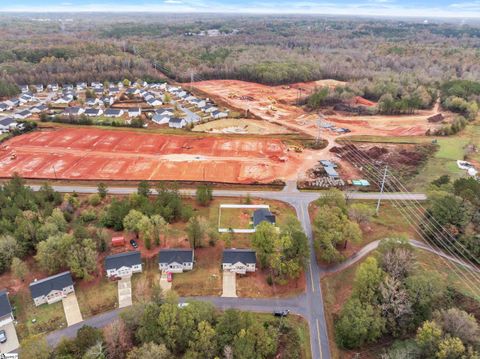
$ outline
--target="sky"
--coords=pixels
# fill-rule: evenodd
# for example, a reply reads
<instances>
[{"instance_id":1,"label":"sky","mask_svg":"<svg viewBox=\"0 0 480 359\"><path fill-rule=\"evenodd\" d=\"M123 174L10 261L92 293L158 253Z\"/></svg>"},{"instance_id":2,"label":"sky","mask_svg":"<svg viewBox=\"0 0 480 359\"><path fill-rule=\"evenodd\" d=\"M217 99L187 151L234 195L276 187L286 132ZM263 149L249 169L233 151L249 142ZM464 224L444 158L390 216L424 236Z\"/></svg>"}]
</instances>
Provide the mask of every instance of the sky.
<instances>
[{"instance_id":1,"label":"sky","mask_svg":"<svg viewBox=\"0 0 480 359\"><path fill-rule=\"evenodd\" d=\"M480 18L480 0L340 0L327 0L323 1L313 0L290 1L282 0L177 0L0 0L0 12L164 12L187 13L195 12L234 13L283 14L322 14L345 15L380 16L405 16L421 18L440 17L473 18Z\"/></svg>"}]
</instances>

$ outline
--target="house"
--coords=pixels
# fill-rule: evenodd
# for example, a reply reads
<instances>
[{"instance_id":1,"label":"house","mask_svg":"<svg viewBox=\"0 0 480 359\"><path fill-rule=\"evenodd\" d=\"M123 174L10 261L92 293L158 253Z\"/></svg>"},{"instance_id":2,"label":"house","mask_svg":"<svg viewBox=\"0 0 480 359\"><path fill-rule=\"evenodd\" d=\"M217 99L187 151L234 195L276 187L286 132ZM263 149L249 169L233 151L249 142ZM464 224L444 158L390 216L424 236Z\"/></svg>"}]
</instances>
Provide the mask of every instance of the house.
<instances>
[{"instance_id":1,"label":"house","mask_svg":"<svg viewBox=\"0 0 480 359\"><path fill-rule=\"evenodd\" d=\"M96 87L95 89L94 87L94 92L96 96L103 96L104 92L104 89L101 87Z\"/></svg>"},{"instance_id":2,"label":"house","mask_svg":"<svg viewBox=\"0 0 480 359\"><path fill-rule=\"evenodd\" d=\"M170 118L169 123L169 127L174 128L181 128L185 127L187 123L186 123L185 119L181 118Z\"/></svg>"},{"instance_id":3,"label":"house","mask_svg":"<svg viewBox=\"0 0 480 359\"><path fill-rule=\"evenodd\" d=\"M138 95L140 92L141 91L137 88L128 88L125 93L127 94L125 95Z\"/></svg>"},{"instance_id":4,"label":"house","mask_svg":"<svg viewBox=\"0 0 480 359\"><path fill-rule=\"evenodd\" d=\"M179 87L178 87L170 86L172 87L168 87L167 91L170 93L174 93L181 90Z\"/></svg>"},{"instance_id":5,"label":"house","mask_svg":"<svg viewBox=\"0 0 480 359\"><path fill-rule=\"evenodd\" d=\"M188 97L188 93L186 91L182 90L180 92L179 90L176 94L177 97L184 99L184 98Z\"/></svg>"},{"instance_id":6,"label":"house","mask_svg":"<svg viewBox=\"0 0 480 359\"><path fill-rule=\"evenodd\" d=\"M38 113L43 112L48 110L48 106L46 106L45 104L41 104L30 108L30 112L34 113Z\"/></svg>"},{"instance_id":7,"label":"house","mask_svg":"<svg viewBox=\"0 0 480 359\"><path fill-rule=\"evenodd\" d=\"M61 87L65 90L69 91L74 89L74 86L71 84L65 84Z\"/></svg>"},{"instance_id":8,"label":"house","mask_svg":"<svg viewBox=\"0 0 480 359\"><path fill-rule=\"evenodd\" d=\"M33 115L32 114L29 110L24 110L20 112L14 114L14 118L17 119L25 119Z\"/></svg>"},{"instance_id":9,"label":"house","mask_svg":"<svg viewBox=\"0 0 480 359\"><path fill-rule=\"evenodd\" d=\"M109 108L105 110L104 115L106 117L121 117L124 113L125 112L121 109L115 109Z\"/></svg>"},{"instance_id":10,"label":"house","mask_svg":"<svg viewBox=\"0 0 480 359\"><path fill-rule=\"evenodd\" d=\"M4 103L0 103L0 112L1 112L5 111L9 109L9 106L8 105Z\"/></svg>"},{"instance_id":11,"label":"house","mask_svg":"<svg viewBox=\"0 0 480 359\"><path fill-rule=\"evenodd\" d=\"M99 104L100 104L101 101L97 98L88 98L86 101L86 105L89 106L95 106Z\"/></svg>"},{"instance_id":12,"label":"house","mask_svg":"<svg viewBox=\"0 0 480 359\"><path fill-rule=\"evenodd\" d=\"M87 83L83 82L79 82L81 83L77 83L76 86L76 90L79 91L85 90L87 87Z\"/></svg>"},{"instance_id":13,"label":"house","mask_svg":"<svg viewBox=\"0 0 480 359\"><path fill-rule=\"evenodd\" d=\"M63 114L67 116L78 116L84 113L85 111L86 110L80 107L76 106L74 107L66 107Z\"/></svg>"},{"instance_id":14,"label":"house","mask_svg":"<svg viewBox=\"0 0 480 359\"><path fill-rule=\"evenodd\" d=\"M204 112L209 113L211 113L218 110L218 108L212 105L207 105L206 107L205 105Z\"/></svg>"},{"instance_id":15,"label":"house","mask_svg":"<svg viewBox=\"0 0 480 359\"><path fill-rule=\"evenodd\" d=\"M50 91L54 92L58 91L59 87L57 83L50 83L47 87L47 89L51 90Z\"/></svg>"},{"instance_id":16,"label":"house","mask_svg":"<svg viewBox=\"0 0 480 359\"><path fill-rule=\"evenodd\" d=\"M70 272L66 271L40 280L36 280L30 284L30 291L35 305L38 306L46 303L51 304L59 301L70 293L74 292L73 281Z\"/></svg>"},{"instance_id":17,"label":"house","mask_svg":"<svg viewBox=\"0 0 480 359\"><path fill-rule=\"evenodd\" d=\"M19 96L19 100L22 104L27 103L31 101L33 101L33 97L27 94L25 94L20 97Z\"/></svg>"},{"instance_id":18,"label":"house","mask_svg":"<svg viewBox=\"0 0 480 359\"><path fill-rule=\"evenodd\" d=\"M180 273L184 271L193 269L194 255L193 250L190 249L175 248L171 249L161 249L158 256L159 270L174 273Z\"/></svg>"},{"instance_id":19,"label":"house","mask_svg":"<svg viewBox=\"0 0 480 359\"><path fill-rule=\"evenodd\" d=\"M255 210L252 217L253 225L254 227L258 226L261 222L267 222L272 224L275 225L276 221L275 215L274 215L266 208L262 208Z\"/></svg>"},{"instance_id":20,"label":"house","mask_svg":"<svg viewBox=\"0 0 480 359\"><path fill-rule=\"evenodd\" d=\"M109 95L115 95L119 93L120 91L121 90L117 87L110 87L109 90Z\"/></svg>"},{"instance_id":21,"label":"house","mask_svg":"<svg viewBox=\"0 0 480 359\"><path fill-rule=\"evenodd\" d=\"M21 85L20 88L22 93L24 93L29 92L29 88L28 85Z\"/></svg>"},{"instance_id":22,"label":"house","mask_svg":"<svg viewBox=\"0 0 480 359\"><path fill-rule=\"evenodd\" d=\"M45 89L44 88L43 84L39 84L35 85L35 88L37 92L41 92Z\"/></svg>"},{"instance_id":23,"label":"house","mask_svg":"<svg viewBox=\"0 0 480 359\"><path fill-rule=\"evenodd\" d=\"M247 272L254 272L256 269L256 252L252 250L248 249L227 249L223 251L222 267L223 271L228 271L240 274L244 274Z\"/></svg>"},{"instance_id":24,"label":"house","mask_svg":"<svg viewBox=\"0 0 480 359\"><path fill-rule=\"evenodd\" d=\"M142 264L141 255L139 251L129 251L131 252L126 252L108 256L105 259L105 266L106 274L108 278L113 277L129 277L134 273L138 273L142 272Z\"/></svg>"},{"instance_id":25,"label":"house","mask_svg":"<svg viewBox=\"0 0 480 359\"><path fill-rule=\"evenodd\" d=\"M160 125L167 124L168 124L171 118L169 115L154 114L152 118L152 121Z\"/></svg>"},{"instance_id":26,"label":"house","mask_svg":"<svg viewBox=\"0 0 480 359\"><path fill-rule=\"evenodd\" d=\"M206 107L206 101L201 99L197 99L190 102L198 108L201 109L205 107Z\"/></svg>"},{"instance_id":27,"label":"house","mask_svg":"<svg viewBox=\"0 0 480 359\"><path fill-rule=\"evenodd\" d=\"M92 82L91 83L91 87L94 88L103 87L103 84L99 82L94 82L96 81Z\"/></svg>"},{"instance_id":28,"label":"house","mask_svg":"<svg viewBox=\"0 0 480 359\"><path fill-rule=\"evenodd\" d=\"M141 108L129 108L128 111L128 116L132 118L133 117L137 117L141 115Z\"/></svg>"},{"instance_id":29,"label":"house","mask_svg":"<svg viewBox=\"0 0 480 359\"><path fill-rule=\"evenodd\" d=\"M113 105L113 104L115 101L116 100L112 97L104 96L106 97L102 97L100 100L105 106L109 106Z\"/></svg>"},{"instance_id":30,"label":"house","mask_svg":"<svg viewBox=\"0 0 480 359\"><path fill-rule=\"evenodd\" d=\"M73 101L73 96L69 95L62 97L53 102L56 104L67 104L67 105Z\"/></svg>"},{"instance_id":31,"label":"house","mask_svg":"<svg viewBox=\"0 0 480 359\"><path fill-rule=\"evenodd\" d=\"M174 110L169 108L165 108L163 109L159 109L155 110L155 114L161 115L172 116L174 115Z\"/></svg>"},{"instance_id":32,"label":"house","mask_svg":"<svg viewBox=\"0 0 480 359\"><path fill-rule=\"evenodd\" d=\"M163 103L159 100L154 98L152 98L148 100L147 99L147 103L151 106L161 106L162 104Z\"/></svg>"},{"instance_id":33,"label":"house","mask_svg":"<svg viewBox=\"0 0 480 359\"><path fill-rule=\"evenodd\" d=\"M14 129L17 127L17 123L14 118L10 117L6 117L1 119L0 120L0 132L6 132Z\"/></svg>"},{"instance_id":34,"label":"house","mask_svg":"<svg viewBox=\"0 0 480 359\"><path fill-rule=\"evenodd\" d=\"M212 118L217 119L224 118L228 117L228 112L224 111L220 111L216 110L217 111L212 111L210 114Z\"/></svg>"},{"instance_id":35,"label":"house","mask_svg":"<svg viewBox=\"0 0 480 359\"><path fill-rule=\"evenodd\" d=\"M11 99L4 102L8 105L11 105L11 108L16 107L17 107L21 104L19 99L18 98L16 99Z\"/></svg>"},{"instance_id":36,"label":"house","mask_svg":"<svg viewBox=\"0 0 480 359\"><path fill-rule=\"evenodd\" d=\"M85 110L84 114L88 117L97 117L102 115L103 114L103 110L99 109L89 108Z\"/></svg>"},{"instance_id":37,"label":"house","mask_svg":"<svg viewBox=\"0 0 480 359\"><path fill-rule=\"evenodd\" d=\"M8 298L8 294L6 290L5 289L0 291L0 327L1 327L14 321L14 318L12 313L12 309Z\"/></svg>"}]
</instances>

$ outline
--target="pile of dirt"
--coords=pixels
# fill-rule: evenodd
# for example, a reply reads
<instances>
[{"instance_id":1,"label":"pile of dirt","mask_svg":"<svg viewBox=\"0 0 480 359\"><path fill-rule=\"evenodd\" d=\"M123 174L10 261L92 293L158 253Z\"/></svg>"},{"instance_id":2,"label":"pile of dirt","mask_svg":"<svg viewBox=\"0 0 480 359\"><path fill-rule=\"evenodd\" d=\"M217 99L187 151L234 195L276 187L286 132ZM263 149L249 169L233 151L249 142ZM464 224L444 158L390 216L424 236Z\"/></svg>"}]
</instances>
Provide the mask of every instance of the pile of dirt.
<instances>
[{"instance_id":1,"label":"pile of dirt","mask_svg":"<svg viewBox=\"0 0 480 359\"><path fill-rule=\"evenodd\" d=\"M430 123L437 123L442 121L446 118L440 113L437 114L427 118L427 121Z\"/></svg>"},{"instance_id":2,"label":"pile of dirt","mask_svg":"<svg viewBox=\"0 0 480 359\"><path fill-rule=\"evenodd\" d=\"M354 102L355 100L355 104L357 104L372 107L377 105L375 103L364 98L359 96L356 96Z\"/></svg>"},{"instance_id":3,"label":"pile of dirt","mask_svg":"<svg viewBox=\"0 0 480 359\"><path fill-rule=\"evenodd\" d=\"M388 151L387 149L383 147L374 146L369 149L366 152L367 155L372 158L377 159L381 156L387 153L388 153Z\"/></svg>"}]
</instances>

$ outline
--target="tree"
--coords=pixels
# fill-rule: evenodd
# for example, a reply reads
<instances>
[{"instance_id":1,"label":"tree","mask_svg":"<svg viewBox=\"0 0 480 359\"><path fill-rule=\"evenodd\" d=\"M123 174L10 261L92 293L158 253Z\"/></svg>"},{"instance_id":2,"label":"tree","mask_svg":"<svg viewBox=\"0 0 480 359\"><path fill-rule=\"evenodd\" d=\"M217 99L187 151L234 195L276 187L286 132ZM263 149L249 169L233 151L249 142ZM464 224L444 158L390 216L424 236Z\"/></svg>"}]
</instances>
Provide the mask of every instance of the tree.
<instances>
[{"instance_id":1,"label":"tree","mask_svg":"<svg viewBox=\"0 0 480 359\"><path fill-rule=\"evenodd\" d=\"M243 359L258 358L265 358L270 357L276 353L277 349L277 344L278 332L271 326L266 327L255 321L247 328L241 330L236 336L233 343L233 350L235 358Z\"/></svg>"},{"instance_id":2,"label":"tree","mask_svg":"<svg viewBox=\"0 0 480 359\"><path fill-rule=\"evenodd\" d=\"M11 266L11 270L15 276L16 277L22 281L24 281L25 277L28 272L28 268L25 262L16 257L15 256L12 260Z\"/></svg>"},{"instance_id":3,"label":"tree","mask_svg":"<svg viewBox=\"0 0 480 359\"><path fill-rule=\"evenodd\" d=\"M433 321L426 321L418 328L415 340L420 348L425 357L433 357L436 351L443 334L441 329L438 324Z\"/></svg>"},{"instance_id":4,"label":"tree","mask_svg":"<svg viewBox=\"0 0 480 359\"><path fill-rule=\"evenodd\" d=\"M148 342L143 344L142 346L133 348L127 355L127 359L135 359L139 358L146 359L172 359L173 357L169 350L168 350L164 344L157 344L152 342Z\"/></svg>"},{"instance_id":5,"label":"tree","mask_svg":"<svg viewBox=\"0 0 480 359\"><path fill-rule=\"evenodd\" d=\"M208 206L213 198L212 191L211 187L207 185L199 185L196 190L196 200L199 205L204 206Z\"/></svg>"},{"instance_id":6,"label":"tree","mask_svg":"<svg viewBox=\"0 0 480 359\"><path fill-rule=\"evenodd\" d=\"M406 238L393 238L391 239L383 240L379 246L379 250L381 253L381 263L382 269L395 279L402 280L407 277L412 270L415 262L414 257L413 248Z\"/></svg>"},{"instance_id":7,"label":"tree","mask_svg":"<svg viewBox=\"0 0 480 359\"><path fill-rule=\"evenodd\" d=\"M155 303L148 303L145 307L143 312L139 318L138 329L135 333L138 340L143 343L152 342L159 344L161 343L161 339L158 334L160 330L160 324L158 320L160 312L161 307ZM127 320L127 323L133 323L133 326L130 324L131 329L135 329L136 324L130 316L131 320Z\"/></svg>"},{"instance_id":8,"label":"tree","mask_svg":"<svg viewBox=\"0 0 480 359\"><path fill-rule=\"evenodd\" d=\"M51 236L46 240L39 243L37 247L37 253L35 257L41 268L49 273L54 273L67 265L67 260L70 249L75 243L73 236L68 234L60 234Z\"/></svg>"},{"instance_id":9,"label":"tree","mask_svg":"<svg viewBox=\"0 0 480 359\"><path fill-rule=\"evenodd\" d=\"M356 272L353 287L353 296L359 299L362 303L375 304L378 302L380 291L380 286L385 274L378 265L377 260L373 257L368 257L359 267Z\"/></svg>"},{"instance_id":10,"label":"tree","mask_svg":"<svg viewBox=\"0 0 480 359\"><path fill-rule=\"evenodd\" d=\"M103 343L101 342L97 342L97 343L90 347L86 350L84 355L83 355L82 359L106 359L106 356L104 350Z\"/></svg>"},{"instance_id":11,"label":"tree","mask_svg":"<svg viewBox=\"0 0 480 359\"><path fill-rule=\"evenodd\" d=\"M148 182L149 181L143 180L139 182L138 187L137 193L141 196L146 197L148 197L150 193L150 186Z\"/></svg>"},{"instance_id":12,"label":"tree","mask_svg":"<svg viewBox=\"0 0 480 359\"><path fill-rule=\"evenodd\" d=\"M463 343L471 345L476 345L480 343L480 330L479 325L473 315L457 308L449 308L451 309L436 311L434 314L435 322L439 324L444 333L448 333L453 337L459 338Z\"/></svg>"},{"instance_id":13,"label":"tree","mask_svg":"<svg viewBox=\"0 0 480 359\"><path fill-rule=\"evenodd\" d=\"M276 227L272 224L263 220L256 228L252 242L252 246L256 251L257 257L262 268L266 268L270 263L273 254L274 254L276 242L278 244L279 239L279 235Z\"/></svg>"},{"instance_id":14,"label":"tree","mask_svg":"<svg viewBox=\"0 0 480 359\"><path fill-rule=\"evenodd\" d=\"M350 298L343 307L339 318L335 326L335 337L339 346L349 349L356 348L368 343L376 341L381 335L383 331L385 323L378 310L373 306L369 304L361 303L359 299L355 298Z\"/></svg>"},{"instance_id":15,"label":"tree","mask_svg":"<svg viewBox=\"0 0 480 359\"><path fill-rule=\"evenodd\" d=\"M430 272L423 273L410 276L406 279L405 284L409 297L412 303L412 308L414 316L414 322L416 325L431 317L433 308L436 308L446 293L446 286L440 275L438 273Z\"/></svg>"},{"instance_id":16,"label":"tree","mask_svg":"<svg viewBox=\"0 0 480 359\"><path fill-rule=\"evenodd\" d=\"M330 207L334 207L339 208L345 215L347 212L347 204L344 193L338 189L335 188L320 192L322 193L320 197L316 202L316 206L320 207L326 206Z\"/></svg>"},{"instance_id":17,"label":"tree","mask_svg":"<svg viewBox=\"0 0 480 359\"><path fill-rule=\"evenodd\" d=\"M7 235L2 235L0 238L0 273L2 273L8 269L11 265L13 259L17 253L18 249L17 241L14 237Z\"/></svg>"},{"instance_id":18,"label":"tree","mask_svg":"<svg viewBox=\"0 0 480 359\"><path fill-rule=\"evenodd\" d=\"M20 356L23 358L48 359L52 358L51 357L51 353L52 351L45 338L38 339L35 337L31 338L28 338L23 341L20 350Z\"/></svg>"},{"instance_id":19,"label":"tree","mask_svg":"<svg viewBox=\"0 0 480 359\"><path fill-rule=\"evenodd\" d=\"M97 189L99 196L103 199L107 196L108 192L108 188L105 183L102 182L98 184Z\"/></svg>"},{"instance_id":20,"label":"tree","mask_svg":"<svg viewBox=\"0 0 480 359\"><path fill-rule=\"evenodd\" d=\"M462 359L465 352L465 346L459 338L453 337L448 337L439 342L438 349L436 354L436 358L441 359Z\"/></svg>"},{"instance_id":21,"label":"tree","mask_svg":"<svg viewBox=\"0 0 480 359\"><path fill-rule=\"evenodd\" d=\"M137 227L138 231L141 235L145 245L146 249L151 249L151 245L154 234L154 226L151 221L147 216L142 216L140 220L137 224Z\"/></svg>"},{"instance_id":22,"label":"tree","mask_svg":"<svg viewBox=\"0 0 480 359\"><path fill-rule=\"evenodd\" d=\"M120 319L118 319L113 322L107 325L104 330L104 334L107 352L108 352L107 358L116 359L124 359L129 350L132 348L131 338L130 334L126 328L125 323Z\"/></svg>"},{"instance_id":23,"label":"tree","mask_svg":"<svg viewBox=\"0 0 480 359\"><path fill-rule=\"evenodd\" d=\"M324 206L320 207L313 224L315 237L315 245L320 257L329 263L341 260L343 255L338 251L337 246L342 243L346 246L347 242L359 243L361 241L362 237L361 231L357 223L350 221L341 208L335 207Z\"/></svg>"},{"instance_id":24,"label":"tree","mask_svg":"<svg viewBox=\"0 0 480 359\"><path fill-rule=\"evenodd\" d=\"M207 227L206 219L195 216L188 221L186 229L188 239L189 239L192 248L198 248L203 246L203 239L204 239Z\"/></svg>"},{"instance_id":25,"label":"tree","mask_svg":"<svg viewBox=\"0 0 480 359\"><path fill-rule=\"evenodd\" d=\"M387 332L395 336L402 334L404 334L412 323L411 319L412 313L412 305L408 293L400 281L388 275L387 274L380 286L380 296L382 315L386 320L386 328Z\"/></svg>"},{"instance_id":26,"label":"tree","mask_svg":"<svg viewBox=\"0 0 480 359\"><path fill-rule=\"evenodd\" d=\"M160 240L162 233L166 238L166 235L168 231L168 224L162 216L158 215L153 215L150 219L153 226L153 234L152 232L153 239L155 246L161 245L160 244Z\"/></svg>"},{"instance_id":27,"label":"tree","mask_svg":"<svg viewBox=\"0 0 480 359\"><path fill-rule=\"evenodd\" d=\"M70 247L67 259L67 262L73 275L80 278L90 279L90 274L96 270L96 265L97 255L96 246L95 242L91 239L86 238L80 241L78 241Z\"/></svg>"},{"instance_id":28,"label":"tree","mask_svg":"<svg viewBox=\"0 0 480 359\"><path fill-rule=\"evenodd\" d=\"M123 221L123 227L127 230L134 233L138 239L139 231L139 224L145 216L140 212L132 208L124 218Z\"/></svg>"},{"instance_id":29,"label":"tree","mask_svg":"<svg viewBox=\"0 0 480 359\"><path fill-rule=\"evenodd\" d=\"M205 321L201 321L197 327L197 331L194 333L193 338L189 343L189 348L186 353L185 358L194 359L209 358L213 358L217 352L217 348L216 337L215 329L209 323Z\"/></svg>"},{"instance_id":30,"label":"tree","mask_svg":"<svg viewBox=\"0 0 480 359\"><path fill-rule=\"evenodd\" d=\"M353 203L348 209L348 214L350 219L354 220L358 223L361 224L365 224L369 222L375 213L375 210L370 206L366 204L360 203Z\"/></svg>"}]
</instances>

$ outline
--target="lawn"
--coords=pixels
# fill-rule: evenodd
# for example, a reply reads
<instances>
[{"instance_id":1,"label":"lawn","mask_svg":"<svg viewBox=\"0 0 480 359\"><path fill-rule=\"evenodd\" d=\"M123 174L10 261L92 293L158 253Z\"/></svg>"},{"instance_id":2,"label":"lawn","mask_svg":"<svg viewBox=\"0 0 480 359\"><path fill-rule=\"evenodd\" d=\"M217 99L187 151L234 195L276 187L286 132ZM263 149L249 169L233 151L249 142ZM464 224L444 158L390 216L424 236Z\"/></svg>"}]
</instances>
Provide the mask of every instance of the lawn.
<instances>
[{"instance_id":1,"label":"lawn","mask_svg":"<svg viewBox=\"0 0 480 359\"><path fill-rule=\"evenodd\" d=\"M34 304L30 294L28 291L21 291L14 296L10 297L17 321L18 321L17 329L17 333L20 339L23 339L30 336L42 334L62 328L67 326L63 305L61 301L50 305L46 304L36 307Z\"/></svg>"},{"instance_id":2,"label":"lawn","mask_svg":"<svg viewBox=\"0 0 480 359\"><path fill-rule=\"evenodd\" d=\"M252 219L255 209L247 208L220 208L219 211L219 228L245 229L249 229L253 228Z\"/></svg>"},{"instance_id":3,"label":"lawn","mask_svg":"<svg viewBox=\"0 0 480 359\"><path fill-rule=\"evenodd\" d=\"M84 318L88 317L117 308L118 306L118 298L117 283L109 280L105 277L103 277L99 280L92 283L82 282L76 286L76 294L79 304L80 310Z\"/></svg>"}]
</instances>

